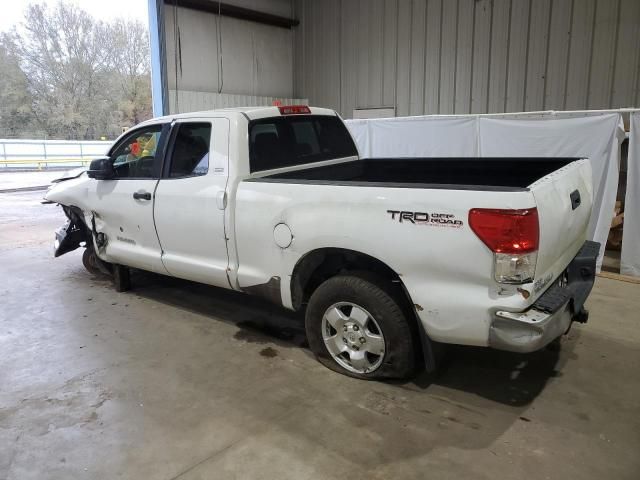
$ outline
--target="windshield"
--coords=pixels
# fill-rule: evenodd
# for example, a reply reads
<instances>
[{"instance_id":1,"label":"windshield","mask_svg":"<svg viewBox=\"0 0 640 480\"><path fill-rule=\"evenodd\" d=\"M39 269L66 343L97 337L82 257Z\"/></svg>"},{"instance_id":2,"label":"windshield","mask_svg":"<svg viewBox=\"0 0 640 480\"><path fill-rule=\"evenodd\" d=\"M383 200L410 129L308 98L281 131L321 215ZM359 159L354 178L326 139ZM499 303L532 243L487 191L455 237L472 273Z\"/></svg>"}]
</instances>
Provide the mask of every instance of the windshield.
<instances>
[{"instance_id":1,"label":"windshield","mask_svg":"<svg viewBox=\"0 0 640 480\"><path fill-rule=\"evenodd\" d=\"M354 156L358 155L355 145L348 131L342 121L336 116L306 115L291 115L289 116L273 117L252 121L249 126L250 166L251 172L261 171L334 159Z\"/></svg>"}]
</instances>

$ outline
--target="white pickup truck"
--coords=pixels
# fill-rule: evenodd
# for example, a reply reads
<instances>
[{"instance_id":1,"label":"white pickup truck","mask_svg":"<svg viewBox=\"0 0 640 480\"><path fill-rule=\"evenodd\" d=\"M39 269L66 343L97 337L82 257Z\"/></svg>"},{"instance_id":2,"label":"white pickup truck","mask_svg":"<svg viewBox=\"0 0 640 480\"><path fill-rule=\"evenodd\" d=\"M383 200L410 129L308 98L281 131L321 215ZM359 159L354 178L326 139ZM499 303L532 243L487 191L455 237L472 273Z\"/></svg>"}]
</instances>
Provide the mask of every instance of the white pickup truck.
<instances>
[{"instance_id":1,"label":"white pickup truck","mask_svg":"<svg viewBox=\"0 0 640 480\"><path fill-rule=\"evenodd\" d=\"M46 193L46 201L61 204L70 221L56 233L55 256L85 246L84 263L89 270L112 274L118 291L129 288L129 268L141 269L261 296L286 308L305 311L305 325L310 348L323 364L339 372L359 378L406 377L419 368L436 369L436 347L444 343L484 346L520 352L539 350L567 332L572 322L588 319L583 305L593 285L599 244L585 240L592 199L591 167L587 159L559 158L359 158L355 143L339 116L332 110L299 106L227 109L169 116L146 121L120 136L105 158L94 160L87 172L57 183Z\"/></svg>"}]
</instances>

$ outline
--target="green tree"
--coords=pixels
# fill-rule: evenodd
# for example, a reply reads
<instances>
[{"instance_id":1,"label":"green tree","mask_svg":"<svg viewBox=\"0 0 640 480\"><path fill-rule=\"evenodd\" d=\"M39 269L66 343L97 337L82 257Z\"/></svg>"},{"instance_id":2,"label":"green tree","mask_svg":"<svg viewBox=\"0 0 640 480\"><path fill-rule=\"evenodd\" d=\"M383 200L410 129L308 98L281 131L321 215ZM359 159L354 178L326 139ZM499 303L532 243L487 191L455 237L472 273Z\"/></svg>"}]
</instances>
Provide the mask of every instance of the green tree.
<instances>
[{"instance_id":1,"label":"green tree","mask_svg":"<svg viewBox=\"0 0 640 480\"><path fill-rule=\"evenodd\" d=\"M9 36L13 44L13 49L26 75L33 100L32 109L37 121L51 137L84 138L91 134L92 127L104 128L103 116L108 98L104 96L106 86L104 81L107 68L105 43L106 29L102 22L96 21L84 11L72 4L60 2L52 10L45 5L33 4L27 7L21 31L15 30Z\"/></svg>"},{"instance_id":2,"label":"green tree","mask_svg":"<svg viewBox=\"0 0 640 480\"><path fill-rule=\"evenodd\" d=\"M122 126L130 126L151 116L151 105L149 71L149 49L146 29L140 22L121 19L110 24L96 19L74 4L61 1L53 7L39 4L30 4L25 11L25 19L21 27L3 35L0 41L7 51L7 58L17 59L27 87L28 96L22 98L21 108L30 113L34 123L51 138L95 138L104 135L112 138L120 132ZM16 122L19 117L12 116Z\"/></svg>"},{"instance_id":3,"label":"green tree","mask_svg":"<svg viewBox=\"0 0 640 480\"><path fill-rule=\"evenodd\" d=\"M150 78L150 50L147 29L139 20L132 20L119 19L109 25L109 38L111 42L109 46L111 67L117 74L117 81L121 94L121 99L119 103L119 110L122 115L123 125L129 126L134 125L152 116Z\"/></svg>"},{"instance_id":4,"label":"green tree","mask_svg":"<svg viewBox=\"0 0 640 480\"><path fill-rule=\"evenodd\" d=\"M8 137L10 138L20 136L21 132L32 129L34 120L31 108L32 99L28 89L27 79L24 73L20 68L19 63L17 58L9 53L9 51L0 40L0 85L0 137Z\"/></svg>"}]
</instances>

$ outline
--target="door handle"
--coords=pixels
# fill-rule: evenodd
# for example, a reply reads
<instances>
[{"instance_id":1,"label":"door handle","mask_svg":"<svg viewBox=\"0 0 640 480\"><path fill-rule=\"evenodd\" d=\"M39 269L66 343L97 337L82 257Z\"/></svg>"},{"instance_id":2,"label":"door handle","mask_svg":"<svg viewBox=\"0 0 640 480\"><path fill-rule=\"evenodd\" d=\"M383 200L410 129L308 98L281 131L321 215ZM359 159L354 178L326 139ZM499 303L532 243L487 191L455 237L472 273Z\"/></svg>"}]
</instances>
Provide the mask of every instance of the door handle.
<instances>
[{"instance_id":1,"label":"door handle","mask_svg":"<svg viewBox=\"0 0 640 480\"><path fill-rule=\"evenodd\" d=\"M151 193L142 191L143 192L134 192L133 194L133 198L137 200L151 200Z\"/></svg>"},{"instance_id":2,"label":"door handle","mask_svg":"<svg viewBox=\"0 0 640 480\"><path fill-rule=\"evenodd\" d=\"M580 206L581 202L581 198L579 190L575 190L570 194L570 198L572 206L572 210L574 210Z\"/></svg>"},{"instance_id":3,"label":"door handle","mask_svg":"<svg viewBox=\"0 0 640 480\"><path fill-rule=\"evenodd\" d=\"M223 211L226 207L227 201L227 196L225 191L218 191L216 195L216 200L217 208Z\"/></svg>"}]
</instances>

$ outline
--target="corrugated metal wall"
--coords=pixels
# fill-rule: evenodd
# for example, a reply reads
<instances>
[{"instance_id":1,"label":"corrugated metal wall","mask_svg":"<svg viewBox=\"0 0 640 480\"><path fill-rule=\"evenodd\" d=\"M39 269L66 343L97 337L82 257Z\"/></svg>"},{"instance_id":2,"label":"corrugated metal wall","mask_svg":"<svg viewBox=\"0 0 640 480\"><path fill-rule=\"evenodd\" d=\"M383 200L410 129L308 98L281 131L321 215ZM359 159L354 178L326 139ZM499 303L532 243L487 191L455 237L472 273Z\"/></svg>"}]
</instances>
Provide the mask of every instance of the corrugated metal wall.
<instances>
[{"instance_id":1,"label":"corrugated metal wall","mask_svg":"<svg viewBox=\"0 0 640 480\"><path fill-rule=\"evenodd\" d=\"M269 106L273 105L275 101L279 101L283 105L293 105L308 104L308 99L299 99L279 97L261 96L244 95L195 91L180 90L176 99L176 90L170 88L169 93L169 110L173 113L180 113L200 111L230 107L253 106Z\"/></svg>"},{"instance_id":2,"label":"corrugated metal wall","mask_svg":"<svg viewBox=\"0 0 640 480\"><path fill-rule=\"evenodd\" d=\"M216 92L248 96L293 97L293 30L285 29L243 20L212 14L191 9L178 7L169 4L164 6L167 76L168 89L176 90L176 84L181 91ZM264 4L279 13L274 7L290 7L290 3L286 0ZM256 2L234 0L234 4L251 5ZM172 112L176 105L169 105ZM218 26L222 32L219 36Z\"/></svg>"},{"instance_id":3,"label":"corrugated metal wall","mask_svg":"<svg viewBox=\"0 0 640 480\"><path fill-rule=\"evenodd\" d=\"M295 0L295 14L302 24L295 29L294 56L294 96L309 98L311 105L332 107L349 119L356 108L395 107L397 116L425 114L484 113L547 110L597 109L640 106L640 0Z\"/></svg>"}]
</instances>

